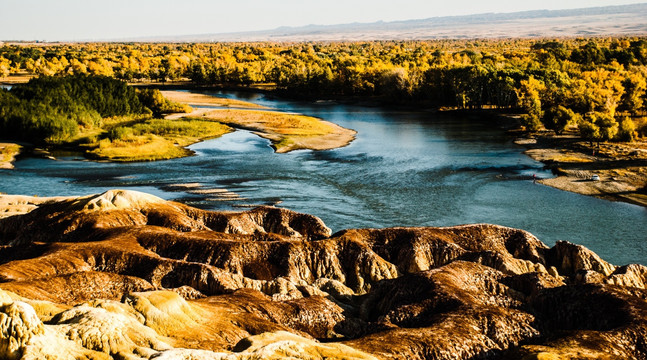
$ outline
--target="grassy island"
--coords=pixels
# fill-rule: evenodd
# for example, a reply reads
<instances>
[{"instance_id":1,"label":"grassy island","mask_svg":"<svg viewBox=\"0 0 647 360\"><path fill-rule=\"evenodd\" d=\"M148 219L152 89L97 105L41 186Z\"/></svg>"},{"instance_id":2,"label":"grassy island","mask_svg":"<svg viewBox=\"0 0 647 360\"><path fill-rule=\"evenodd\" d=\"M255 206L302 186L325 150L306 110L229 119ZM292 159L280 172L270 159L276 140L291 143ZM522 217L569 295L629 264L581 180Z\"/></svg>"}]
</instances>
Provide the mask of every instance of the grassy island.
<instances>
[{"instance_id":1,"label":"grassy island","mask_svg":"<svg viewBox=\"0 0 647 360\"><path fill-rule=\"evenodd\" d=\"M338 148L346 145L353 140L356 132L317 118L303 115L273 111L257 104L237 100L225 99L207 95L175 91L164 91L163 93L167 98L179 101L185 101L192 105L199 105L215 107L222 107L222 109L206 108L197 108L188 114L172 114L166 117L167 120L178 119L185 117L195 117L228 125L232 127L254 131L258 135L271 141L273 147L277 153L284 153L294 150L302 149L323 150Z\"/></svg>"},{"instance_id":2,"label":"grassy island","mask_svg":"<svg viewBox=\"0 0 647 360\"><path fill-rule=\"evenodd\" d=\"M64 77L44 77L31 79L28 83L15 85L11 90L0 90L0 129L8 138L51 148L66 148L80 151L90 159L122 162L162 160L192 155L186 146L207 139L216 138L237 128L251 129L261 136L271 140L277 152L285 152L297 149L330 149L345 145L353 140L355 132L316 118L267 110L262 106L247 102L179 91L161 91L154 89L135 89L116 79L100 76L77 75ZM3 162L8 168L18 147L6 145L2 146ZM193 108L189 105L209 107Z\"/></svg>"}]
</instances>

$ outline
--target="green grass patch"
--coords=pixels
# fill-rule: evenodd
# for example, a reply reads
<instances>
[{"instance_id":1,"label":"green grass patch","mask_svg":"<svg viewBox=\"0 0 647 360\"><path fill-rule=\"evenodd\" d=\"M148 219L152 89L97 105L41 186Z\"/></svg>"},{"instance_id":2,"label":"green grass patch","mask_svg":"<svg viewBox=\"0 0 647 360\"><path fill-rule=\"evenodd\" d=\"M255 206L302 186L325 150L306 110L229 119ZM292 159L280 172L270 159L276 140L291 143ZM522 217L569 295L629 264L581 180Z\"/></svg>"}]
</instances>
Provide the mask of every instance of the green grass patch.
<instances>
[{"instance_id":1,"label":"green grass patch","mask_svg":"<svg viewBox=\"0 0 647 360\"><path fill-rule=\"evenodd\" d=\"M213 121L190 119L173 120L159 119L152 119L125 126L116 126L103 133L103 139L83 145L87 150L86 152L90 158L121 162L162 160L187 156L191 155L191 151L183 147L203 140L215 138L232 131L230 127Z\"/></svg>"},{"instance_id":2,"label":"green grass patch","mask_svg":"<svg viewBox=\"0 0 647 360\"><path fill-rule=\"evenodd\" d=\"M180 145L185 146L202 140L219 137L233 130L229 126L213 121L198 119L184 118L179 120L153 119L137 124L132 127L136 134L152 134L173 140Z\"/></svg>"},{"instance_id":3,"label":"green grass patch","mask_svg":"<svg viewBox=\"0 0 647 360\"><path fill-rule=\"evenodd\" d=\"M94 149L87 151L88 156L98 159L120 162L141 161L150 161L176 158L191 155L190 151L184 148L178 146L172 141L158 136L150 135L131 136L129 139L120 139L112 140L107 138L100 140Z\"/></svg>"}]
</instances>

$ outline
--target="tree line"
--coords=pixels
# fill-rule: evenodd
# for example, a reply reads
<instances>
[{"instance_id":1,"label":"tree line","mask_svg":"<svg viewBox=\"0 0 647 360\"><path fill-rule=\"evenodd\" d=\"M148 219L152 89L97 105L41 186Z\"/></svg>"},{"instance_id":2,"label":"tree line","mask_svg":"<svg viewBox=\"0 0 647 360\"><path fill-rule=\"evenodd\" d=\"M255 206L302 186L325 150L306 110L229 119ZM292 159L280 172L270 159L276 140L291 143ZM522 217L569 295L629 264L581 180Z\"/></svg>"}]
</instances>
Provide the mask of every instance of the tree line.
<instances>
[{"instance_id":1,"label":"tree line","mask_svg":"<svg viewBox=\"0 0 647 360\"><path fill-rule=\"evenodd\" d=\"M310 43L221 43L199 44L82 44L43 46L5 46L0 49L0 75L23 72L45 75L90 74L107 76L132 82L141 81L163 82L181 80L189 81L197 85L244 86L255 84L270 84L283 94L311 98L370 97L390 102L462 109L498 108L521 112L524 126L530 131L544 127L559 133L570 127L577 128L584 138L597 141L615 140L630 141L637 135L645 136L647 125L644 117L647 110L647 38L581 38L549 40L459 40Z\"/></svg>"},{"instance_id":2,"label":"tree line","mask_svg":"<svg viewBox=\"0 0 647 360\"><path fill-rule=\"evenodd\" d=\"M165 99L158 90L149 89L139 90L127 85L125 81L105 76L85 75L79 74L59 77L45 76L34 78L27 83L13 86L10 90L0 89L0 132L5 139L28 141L38 143L62 143L74 138L78 134L94 129L101 129L104 118L134 116L143 117L160 116L165 113L186 111L185 106L172 103Z\"/></svg>"}]
</instances>

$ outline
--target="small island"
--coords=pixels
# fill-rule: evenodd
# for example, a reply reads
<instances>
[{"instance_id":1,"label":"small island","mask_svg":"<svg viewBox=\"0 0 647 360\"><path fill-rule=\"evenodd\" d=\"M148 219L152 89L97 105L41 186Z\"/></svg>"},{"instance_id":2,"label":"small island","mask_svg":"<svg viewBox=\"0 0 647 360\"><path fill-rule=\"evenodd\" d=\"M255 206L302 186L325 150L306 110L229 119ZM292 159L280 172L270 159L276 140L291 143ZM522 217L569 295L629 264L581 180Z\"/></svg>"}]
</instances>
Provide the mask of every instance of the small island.
<instances>
[{"instance_id":1,"label":"small island","mask_svg":"<svg viewBox=\"0 0 647 360\"><path fill-rule=\"evenodd\" d=\"M221 136L238 128L252 130L257 134L271 140L276 151L282 153L298 149L324 150L344 146L354 139L355 132L313 117L270 110L252 103L178 91L167 91L163 93L156 89L136 89L119 80L100 76L35 77L26 84L17 84L10 91L0 90L0 102L3 106L0 127L7 138L51 149L66 149L80 152L88 159L121 162L162 160L188 156L193 153L186 147L197 142ZM0 147L3 167L8 169L19 149L17 145L9 143Z\"/></svg>"},{"instance_id":2,"label":"small island","mask_svg":"<svg viewBox=\"0 0 647 360\"><path fill-rule=\"evenodd\" d=\"M347 146L355 137L356 132L324 120L308 116L274 111L253 103L236 100L226 99L200 94L177 91L162 91L163 95L170 100L185 103L192 106L210 106L206 108L197 108L188 114L171 114L165 119L180 119L186 117L193 117L225 124L235 128L250 130L258 135L271 141L273 147L277 153L285 153L290 151L302 149L319 150L327 150ZM223 107L220 109L213 109L213 107Z\"/></svg>"}]
</instances>

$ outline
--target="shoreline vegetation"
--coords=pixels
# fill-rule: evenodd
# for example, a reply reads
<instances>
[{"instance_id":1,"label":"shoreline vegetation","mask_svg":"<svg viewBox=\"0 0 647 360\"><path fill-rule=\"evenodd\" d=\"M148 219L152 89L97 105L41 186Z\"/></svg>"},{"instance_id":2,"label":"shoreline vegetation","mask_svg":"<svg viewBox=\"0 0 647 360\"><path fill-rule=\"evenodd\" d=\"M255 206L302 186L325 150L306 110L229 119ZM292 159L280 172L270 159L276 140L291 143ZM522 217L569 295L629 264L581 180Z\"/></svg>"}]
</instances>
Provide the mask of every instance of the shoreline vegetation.
<instances>
[{"instance_id":1,"label":"shoreline vegetation","mask_svg":"<svg viewBox=\"0 0 647 360\"><path fill-rule=\"evenodd\" d=\"M249 130L262 137L270 140L277 154L300 149L325 150L346 146L354 139L355 131L313 117L276 111L254 103L180 91L161 91L149 88L135 89L118 80L103 77L75 76L59 78L48 77L34 79L1 94L0 101L4 105L1 128L24 141L39 141L51 150L62 149L80 152L88 159L103 161L123 162L163 160L189 156L194 153L186 147L198 142L219 137L237 128ZM14 145L0 146L3 167L10 168L17 150ZM96 92L88 99L74 100L87 89ZM104 109L103 103L95 101L95 97L108 99L109 109Z\"/></svg>"},{"instance_id":2,"label":"shoreline vegetation","mask_svg":"<svg viewBox=\"0 0 647 360\"><path fill-rule=\"evenodd\" d=\"M199 121L221 122L231 128L219 128L222 134L234 128L248 129L270 140L277 152L306 148L323 149L348 143L355 135L333 125L290 114L282 115L249 105L221 100L217 103L204 96L173 92L171 96L185 96L184 101L165 100L161 92L181 87L206 90L215 88L260 90L275 95L311 100L338 100L363 104L411 106L424 109L467 111L484 111L501 114L516 114L522 131L534 138L526 142L527 154L551 167L559 177L539 180L544 184L573 192L642 204L647 183L643 153L647 129L647 38L643 36L628 37L591 37L544 39L389 41L285 43L101 44L10 44L0 47L0 77L14 88L33 75L57 77L99 75L129 83L144 93L143 101L153 105L156 118L166 116L169 123L143 124L116 119L105 132L92 132L72 145L91 144L84 150L100 159L112 147L140 146L136 142L154 143L165 134L147 134L155 127L170 129L169 122L185 122L182 126L189 129ZM183 156L180 140L174 138L165 140L166 147L176 152L149 159ZM81 107L72 107L86 123L97 120ZM300 129L289 126L290 121L299 124ZM598 175L601 181L591 181L592 175ZM169 115L187 110L186 115ZM142 145L141 152L150 151Z\"/></svg>"},{"instance_id":3,"label":"shoreline vegetation","mask_svg":"<svg viewBox=\"0 0 647 360\"><path fill-rule=\"evenodd\" d=\"M597 144L588 142L573 134L556 135L545 133L538 133L533 136L516 139L515 143L528 148L524 153L535 160L544 163L557 177L545 179L537 179L539 183L562 190L609 200L626 202L647 207L647 141L637 141L630 143L603 143ZM594 180L595 174L599 178Z\"/></svg>"}]
</instances>

